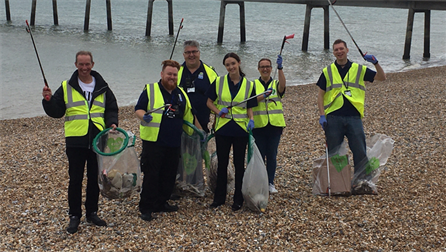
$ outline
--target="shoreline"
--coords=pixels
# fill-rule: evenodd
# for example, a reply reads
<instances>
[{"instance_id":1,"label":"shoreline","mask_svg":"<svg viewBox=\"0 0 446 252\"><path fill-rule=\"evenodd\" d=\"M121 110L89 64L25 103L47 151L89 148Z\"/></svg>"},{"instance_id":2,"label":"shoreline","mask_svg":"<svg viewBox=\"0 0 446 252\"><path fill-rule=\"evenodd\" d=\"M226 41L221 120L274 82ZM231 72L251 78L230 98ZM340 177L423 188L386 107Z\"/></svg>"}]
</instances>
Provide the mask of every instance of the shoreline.
<instances>
[{"instance_id":1,"label":"shoreline","mask_svg":"<svg viewBox=\"0 0 446 252\"><path fill-rule=\"evenodd\" d=\"M255 250L272 251L369 251L446 250L446 219L443 212L446 207L446 145L446 83L446 66L387 74L387 81L367 84L364 127L367 136L376 133L386 134L395 141L393 150L377 183L378 195L365 195L345 197L322 197L312 195L312 161L325 153L323 132L318 122L317 97L317 85L288 86L283 102L286 125L279 147L275 183L278 194L271 195L265 214L254 213L245 206L238 212L231 212L232 195L227 197L226 204L217 209L209 209L213 196L208 190L203 198L186 197L171 203L178 204L180 211L173 213L158 213L150 223L139 219L138 205L139 195L135 194L122 201L110 200L100 196L98 214L107 221L108 227L101 228L87 225L83 217L77 234L68 235L64 229L68 223L67 202L68 173L63 132L63 119L53 119L46 116L1 120L2 129L1 134L0 183L2 187L0 216L1 250L103 250L172 251L176 250L195 251L251 251ZM133 113L133 106L120 107L119 126L138 135L135 148L139 155L141 149L138 120Z\"/></svg>"}]
</instances>

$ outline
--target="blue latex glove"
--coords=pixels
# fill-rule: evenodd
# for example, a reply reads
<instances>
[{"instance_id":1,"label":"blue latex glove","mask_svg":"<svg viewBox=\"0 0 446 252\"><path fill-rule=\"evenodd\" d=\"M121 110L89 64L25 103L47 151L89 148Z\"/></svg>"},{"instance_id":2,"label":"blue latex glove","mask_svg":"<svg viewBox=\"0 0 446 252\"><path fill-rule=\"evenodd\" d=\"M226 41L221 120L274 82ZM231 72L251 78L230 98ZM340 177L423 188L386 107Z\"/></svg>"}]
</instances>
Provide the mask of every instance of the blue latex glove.
<instances>
[{"instance_id":1,"label":"blue latex glove","mask_svg":"<svg viewBox=\"0 0 446 252\"><path fill-rule=\"evenodd\" d=\"M247 129L248 131L254 129L254 120L249 120L249 122L247 126Z\"/></svg>"},{"instance_id":2,"label":"blue latex glove","mask_svg":"<svg viewBox=\"0 0 446 252\"><path fill-rule=\"evenodd\" d=\"M278 55L278 57L276 61L277 65L278 65L278 69L282 69L284 67L282 66L283 60L281 55Z\"/></svg>"},{"instance_id":3,"label":"blue latex glove","mask_svg":"<svg viewBox=\"0 0 446 252\"><path fill-rule=\"evenodd\" d=\"M148 123L150 123L153 118L154 117L150 114L146 114L143 116L143 120Z\"/></svg>"},{"instance_id":4,"label":"blue latex glove","mask_svg":"<svg viewBox=\"0 0 446 252\"><path fill-rule=\"evenodd\" d=\"M271 92L264 93L263 96L265 98L271 95L273 91L273 88L269 88L265 91L269 91Z\"/></svg>"},{"instance_id":5,"label":"blue latex glove","mask_svg":"<svg viewBox=\"0 0 446 252\"><path fill-rule=\"evenodd\" d=\"M374 65L378 63L378 61L374 55L366 54L365 56L364 54L364 59L369 62L374 64Z\"/></svg>"},{"instance_id":6,"label":"blue latex glove","mask_svg":"<svg viewBox=\"0 0 446 252\"><path fill-rule=\"evenodd\" d=\"M325 117L325 115L321 115L319 121L319 122L322 127L324 131L327 125L327 121Z\"/></svg>"},{"instance_id":7,"label":"blue latex glove","mask_svg":"<svg viewBox=\"0 0 446 252\"><path fill-rule=\"evenodd\" d=\"M229 111L227 107L223 107L220 111L218 115L219 117L223 117L226 113L227 115Z\"/></svg>"}]
</instances>

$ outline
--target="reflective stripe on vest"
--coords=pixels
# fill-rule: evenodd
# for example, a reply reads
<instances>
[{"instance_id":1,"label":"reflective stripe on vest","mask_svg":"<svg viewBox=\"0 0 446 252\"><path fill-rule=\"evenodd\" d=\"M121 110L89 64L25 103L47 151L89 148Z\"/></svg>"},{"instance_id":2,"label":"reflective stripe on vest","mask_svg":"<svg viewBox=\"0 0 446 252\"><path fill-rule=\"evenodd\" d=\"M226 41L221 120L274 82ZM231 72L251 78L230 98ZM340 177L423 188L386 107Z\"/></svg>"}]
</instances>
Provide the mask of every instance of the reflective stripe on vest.
<instances>
[{"instance_id":1,"label":"reflective stripe on vest","mask_svg":"<svg viewBox=\"0 0 446 252\"><path fill-rule=\"evenodd\" d=\"M64 100L66 108L65 115L65 124L64 122L65 136L67 137L80 136L84 136L88 133L89 125L89 120L91 119L94 125L101 131L105 128L105 122L104 118L105 108L105 92L96 97L92 102L91 108L89 108L88 102L82 94L81 94L65 81L62 83L64 94Z\"/></svg>"},{"instance_id":2,"label":"reflective stripe on vest","mask_svg":"<svg viewBox=\"0 0 446 252\"><path fill-rule=\"evenodd\" d=\"M367 67L356 63L352 63L350 68L344 79L342 79L334 63L323 69L326 80L326 92L324 96L324 108L325 114L328 114L339 109L343 106L344 99L339 99L337 98L343 96L350 101L363 118L364 114L365 87L364 78ZM346 90L350 91L351 95L345 95Z\"/></svg>"},{"instance_id":3,"label":"reflective stripe on vest","mask_svg":"<svg viewBox=\"0 0 446 252\"><path fill-rule=\"evenodd\" d=\"M269 84L268 88L273 88L275 94L271 94L268 98L263 100L259 102L257 106L253 108L254 120L255 124L255 128L260 128L264 127L269 123L274 126L281 127L286 127L283 111L282 103L281 98L278 93L278 83L275 79ZM265 91L264 85L257 79L254 82L257 95ZM276 103L275 105L274 100Z\"/></svg>"},{"instance_id":4,"label":"reflective stripe on vest","mask_svg":"<svg viewBox=\"0 0 446 252\"><path fill-rule=\"evenodd\" d=\"M140 126L140 135L141 139L148 141L155 142L157 141L162 118L165 108L156 111L151 113L152 117L152 121L148 123L144 121L141 121ZM158 108L164 105L164 98L162 94L158 83L154 83L152 84L147 84L146 88L149 101L147 108L147 111L152 110L150 109ZM179 88L183 94L186 99L186 106L184 114L183 119L193 124L193 116L191 110L191 106L190 101L183 89ZM183 126L183 128L187 134L192 135L193 129L187 126Z\"/></svg>"},{"instance_id":5,"label":"reflective stripe on vest","mask_svg":"<svg viewBox=\"0 0 446 252\"><path fill-rule=\"evenodd\" d=\"M233 99L229 88L228 79L228 75L221 77L217 77L216 82L216 86L217 100L213 102L220 111L224 107L231 107L228 114L226 114L224 118L220 117L217 117L216 127L216 131L219 129L231 120L234 120L240 127L246 131L246 125L248 124L247 103L243 103L235 106L232 105L247 99L252 92L254 85L244 77L243 78L240 88L237 94Z\"/></svg>"}]
</instances>

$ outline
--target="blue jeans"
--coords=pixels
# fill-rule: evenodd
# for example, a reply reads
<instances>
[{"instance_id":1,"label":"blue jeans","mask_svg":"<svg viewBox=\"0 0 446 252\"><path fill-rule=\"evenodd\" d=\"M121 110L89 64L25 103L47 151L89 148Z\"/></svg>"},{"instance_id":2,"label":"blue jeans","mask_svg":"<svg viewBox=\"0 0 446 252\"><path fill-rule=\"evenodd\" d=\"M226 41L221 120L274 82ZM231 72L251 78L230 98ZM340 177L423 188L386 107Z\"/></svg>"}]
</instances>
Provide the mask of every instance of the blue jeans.
<instances>
[{"instance_id":1,"label":"blue jeans","mask_svg":"<svg viewBox=\"0 0 446 252\"><path fill-rule=\"evenodd\" d=\"M327 122L325 133L328 147L329 155L336 154L338 149L341 145L344 139L344 136L346 136L348 140L349 147L353 154L354 168L355 177L362 173L365 165L368 162L366 152L366 143L365 136L361 119L359 116L334 116L329 114L326 116Z\"/></svg>"},{"instance_id":2,"label":"blue jeans","mask_svg":"<svg viewBox=\"0 0 446 252\"><path fill-rule=\"evenodd\" d=\"M281 135L275 135L255 134L255 131L253 131L253 135L255 139L255 142L259 150L264 161L266 160L266 165L268 176L268 181L270 184L274 184L275 173L277 164L276 160L278 147L280 141Z\"/></svg>"}]
</instances>

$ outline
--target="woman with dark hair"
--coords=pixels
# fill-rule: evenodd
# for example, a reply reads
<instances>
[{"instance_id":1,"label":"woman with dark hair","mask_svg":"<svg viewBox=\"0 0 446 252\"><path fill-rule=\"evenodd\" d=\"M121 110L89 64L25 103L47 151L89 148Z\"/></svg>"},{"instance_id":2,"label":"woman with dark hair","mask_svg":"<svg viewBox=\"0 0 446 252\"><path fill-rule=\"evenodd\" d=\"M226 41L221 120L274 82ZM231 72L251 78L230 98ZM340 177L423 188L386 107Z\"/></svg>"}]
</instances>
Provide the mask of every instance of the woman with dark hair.
<instances>
[{"instance_id":1,"label":"woman with dark hair","mask_svg":"<svg viewBox=\"0 0 446 252\"><path fill-rule=\"evenodd\" d=\"M283 111L282 102L281 100L285 92L286 86L286 80L283 71L282 58L279 54L276 62L278 67L278 81L271 78L271 73L273 68L271 60L267 58L260 59L258 63L258 70L260 74L260 77L254 81L257 93L259 94L269 89L273 91L267 99L261 96L258 97L258 106L253 108L253 112L255 121L255 128L253 131L253 135L264 162L266 158L266 164L268 176L269 188L269 192L273 194L278 192L275 187L274 182L276 167L276 158L279 144L283 129L286 126Z\"/></svg>"},{"instance_id":2,"label":"woman with dark hair","mask_svg":"<svg viewBox=\"0 0 446 252\"><path fill-rule=\"evenodd\" d=\"M257 99L252 99L247 102L236 105L246 99L255 95L254 85L246 79L240 67L241 61L239 56L234 53L227 53L223 59L223 63L228 73L224 76L218 76L206 93L208 97L207 106L217 115L215 125L215 135L218 161L217 180L217 185L214 196L213 202L210 207L215 208L225 204L227 191L227 170L231 145L233 149L233 162L235 169L235 186L234 201L232 207L233 212L241 209L244 200L241 191L244 172L245 153L248 140L248 130L254 129L254 124L252 108L257 106Z\"/></svg>"}]
</instances>

